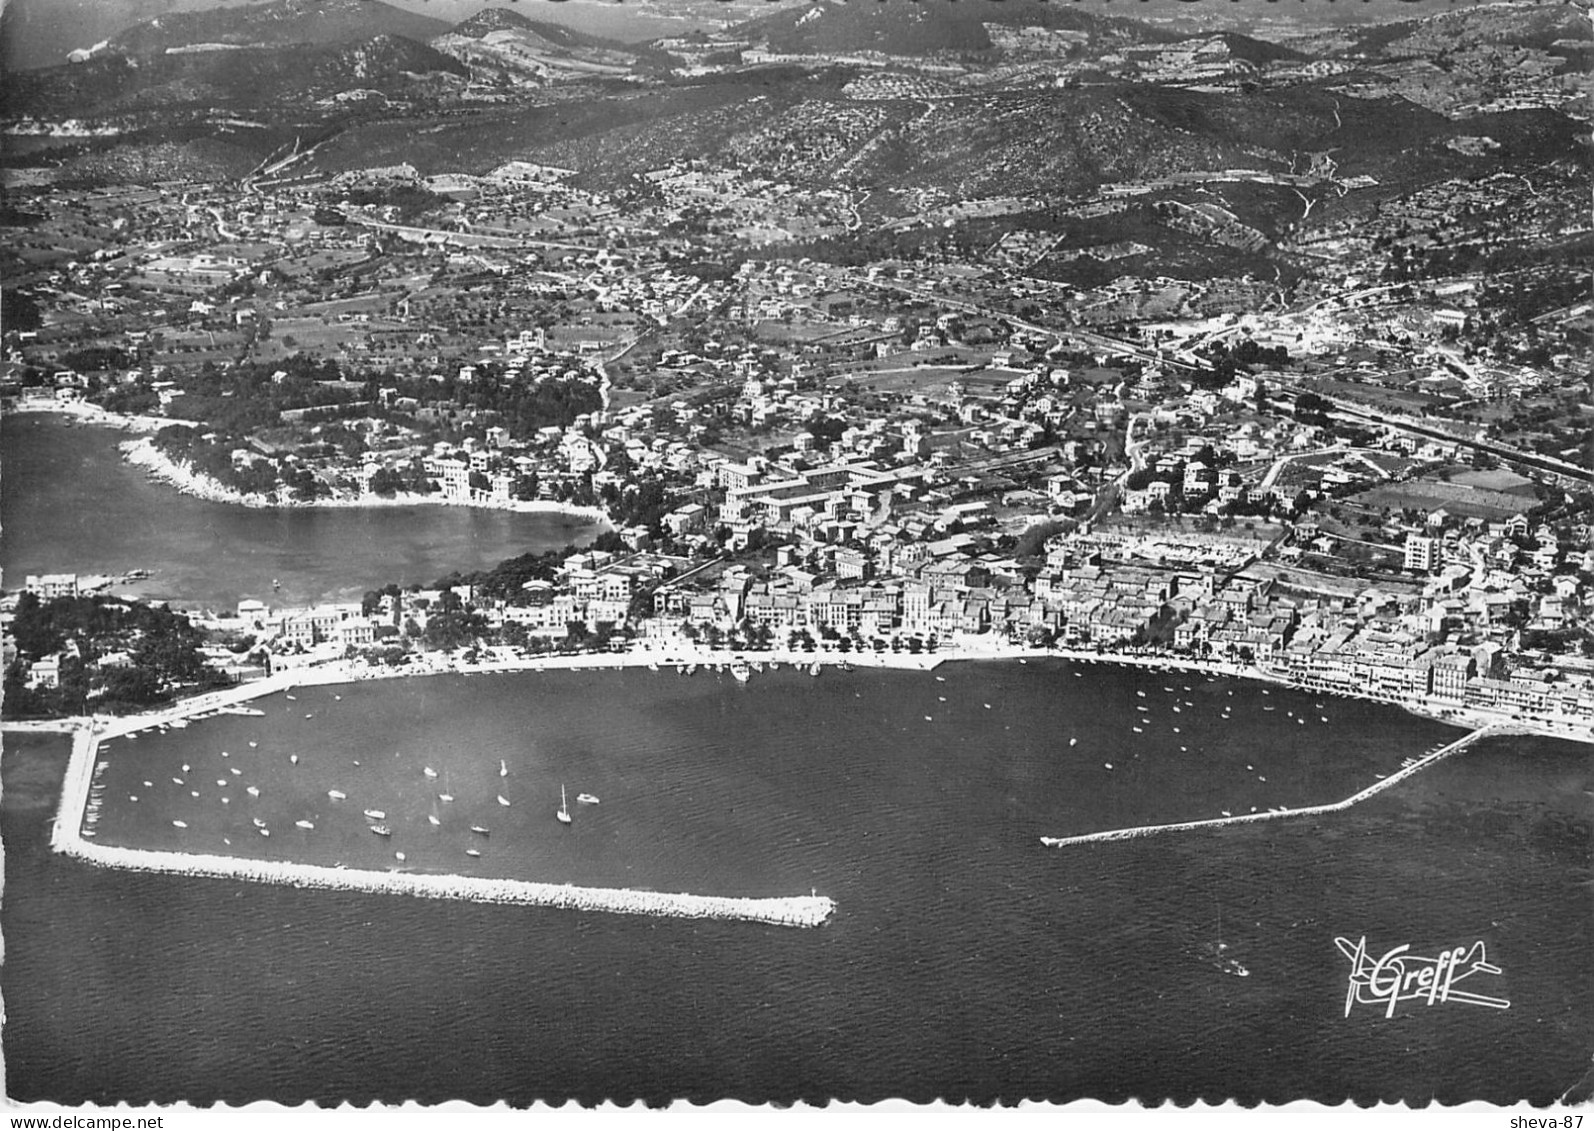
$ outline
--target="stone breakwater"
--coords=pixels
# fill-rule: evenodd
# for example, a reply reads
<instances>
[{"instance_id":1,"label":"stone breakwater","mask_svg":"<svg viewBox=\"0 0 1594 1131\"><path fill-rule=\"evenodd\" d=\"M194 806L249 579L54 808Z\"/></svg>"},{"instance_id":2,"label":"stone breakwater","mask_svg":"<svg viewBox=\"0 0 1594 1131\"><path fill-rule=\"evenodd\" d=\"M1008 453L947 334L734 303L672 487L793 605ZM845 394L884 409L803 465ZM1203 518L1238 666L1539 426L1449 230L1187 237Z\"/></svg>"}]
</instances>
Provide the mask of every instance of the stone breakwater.
<instances>
[{"instance_id":1,"label":"stone breakwater","mask_svg":"<svg viewBox=\"0 0 1594 1131\"><path fill-rule=\"evenodd\" d=\"M1198 830L1295 817L1326 814L1343 811L1388 789L1445 758L1492 734L1509 732L1509 727L1489 725L1474 731L1346 799L1326 804L1175 823L1131 827L1065 837L1040 837L1041 843L1049 847L1062 847L1090 843L1136 839L1168 832Z\"/></svg>"},{"instance_id":2,"label":"stone breakwater","mask_svg":"<svg viewBox=\"0 0 1594 1131\"><path fill-rule=\"evenodd\" d=\"M824 896L762 898L713 896L616 888L601 888L497 878L342 868L206 854L194 854L103 845L84 838L82 828L89 805L101 740L156 724L154 719L120 721L102 732L86 726L75 731L72 754L63 780L60 803L51 831L51 847L55 851L93 865L183 875L286 885L308 889L348 891L677 918L739 920L782 926L818 927L834 915L835 901ZM246 697L244 688L230 694L209 697L205 710L225 709ZM283 685L273 680L274 686L258 686L259 694ZM169 711L158 718L167 722L177 714Z\"/></svg>"}]
</instances>

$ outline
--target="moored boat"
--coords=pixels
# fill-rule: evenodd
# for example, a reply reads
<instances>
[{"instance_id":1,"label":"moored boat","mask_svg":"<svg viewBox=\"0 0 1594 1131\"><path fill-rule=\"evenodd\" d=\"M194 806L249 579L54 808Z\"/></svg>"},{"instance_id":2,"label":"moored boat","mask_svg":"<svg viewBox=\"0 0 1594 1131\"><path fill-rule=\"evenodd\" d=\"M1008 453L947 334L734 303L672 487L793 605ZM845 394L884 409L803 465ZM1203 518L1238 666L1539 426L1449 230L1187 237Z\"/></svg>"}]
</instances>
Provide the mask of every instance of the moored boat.
<instances>
[{"instance_id":1,"label":"moored boat","mask_svg":"<svg viewBox=\"0 0 1594 1131\"><path fill-rule=\"evenodd\" d=\"M384 820L386 815L385 811L376 809L368 809L363 811L365 817L375 820Z\"/></svg>"},{"instance_id":2,"label":"moored boat","mask_svg":"<svg viewBox=\"0 0 1594 1131\"><path fill-rule=\"evenodd\" d=\"M315 827L313 822L301 819L295 822L296 826L302 829L312 829Z\"/></svg>"},{"instance_id":3,"label":"moored boat","mask_svg":"<svg viewBox=\"0 0 1594 1131\"><path fill-rule=\"evenodd\" d=\"M562 823L567 825L571 823L571 817L568 808L564 785L562 783L561 788L561 804L560 808L556 813L556 818Z\"/></svg>"},{"instance_id":4,"label":"moored boat","mask_svg":"<svg viewBox=\"0 0 1594 1131\"><path fill-rule=\"evenodd\" d=\"M383 837L387 837L391 836L391 830L385 825L378 824L370 826L370 831L375 834Z\"/></svg>"},{"instance_id":5,"label":"moored boat","mask_svg":"<svg viewBox=\"0 0 1594 1131\"><path fill-rule=\"evenodd\" d=\"M471 832L483 836L490 836L490 830L485 827L477 825L473 825L469 827Z\"/></svg>"},{"instance_id":6,"label":"moored boat","mask_svg":"<svg viewBox=\"0 0 1594 1131\"><path fill-rule=\"evenodd\" d=\"M348 796L343 792L336 789L328 790L328 797L335 800L343 800Z\"/></svg>"},{"instance_id":7,"label":"moored boat","mask_svg":"<svg viewBox=\"0 0 1594 1131\"><path fill-rule=\"evenodd\" d=\"M600 799L594 795L586 793L579 793L577 798L578 803L592 805L600 804Z\"/></svg>"}]
</instances>

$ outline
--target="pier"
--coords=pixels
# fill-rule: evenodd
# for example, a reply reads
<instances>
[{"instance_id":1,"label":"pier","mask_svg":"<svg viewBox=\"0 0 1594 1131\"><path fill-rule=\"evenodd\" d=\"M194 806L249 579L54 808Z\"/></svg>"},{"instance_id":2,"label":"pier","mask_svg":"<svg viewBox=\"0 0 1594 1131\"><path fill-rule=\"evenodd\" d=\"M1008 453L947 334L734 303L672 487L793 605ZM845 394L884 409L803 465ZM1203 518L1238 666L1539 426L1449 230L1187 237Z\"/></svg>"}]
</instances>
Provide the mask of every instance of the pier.
<instances>
[{"instance_id":1,"label":"pier","mask_svg":"<svg viewBox=\"0 0 1594 1131\"><path fill-rule=\"evenodd\" d=\"M1290 809L1278 809L1232 816L1156 825L1137 826L1064 837L1040 837L1041 843L1049 847L1064 847L1082 844L1135 839L1170 832L1201 830L1296 817L1327 814L1346 810L1402 782L1413 775L1493 734L1510 733L1510 726L1492 723L1476 730L1391 774L1348 798L1336 802Z\"/></svg>"},{"instance_id":2,"label":"pier","mask_svg":"<svg viewBox=\"0 0 1594 1131\"><path fill-rule=\"evenodd\" d=\"M105 727L77 725L50 838L53 851L94 865L171 874L277 884L309 889L407 895L428 898L677 918L736 920L791 927L818 927L835 914L835 901L820 895L763 898L701 895L443 874L353 869L209 854L140 849L97 844L82 834L89 811L101 741L170 722L175 718L236 709L240 701L291 686L291 680L276 678L193 700L158 715L119 720Z\"/></svg>"}]
</instances>

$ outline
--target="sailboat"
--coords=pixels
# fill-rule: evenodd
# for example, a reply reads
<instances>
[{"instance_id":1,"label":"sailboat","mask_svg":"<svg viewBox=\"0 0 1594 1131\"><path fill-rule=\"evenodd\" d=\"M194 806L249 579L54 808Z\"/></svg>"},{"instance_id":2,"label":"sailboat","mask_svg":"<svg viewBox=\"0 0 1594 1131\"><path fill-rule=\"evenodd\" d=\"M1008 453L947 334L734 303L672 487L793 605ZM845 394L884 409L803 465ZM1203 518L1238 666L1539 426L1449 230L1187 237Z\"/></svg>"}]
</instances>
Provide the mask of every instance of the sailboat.
<instances>
[{"instance_id":1,"label":"sailboat","mask_svg":"<svg viewBox=\"0 0 1594 1131\"><path fill-rule=\"evenodd\" d=\"M507 777L507 766L505 761L501 758L500 763L500 777Z\"/></svg>"},{"instance_id":2,"label":"sailboat","mask_svg":"<svg viewBox=\"0 0 1594 1131\"><path fill-rule=\"evenodd\" d=\"M557 819L562 823L567 825L571 823L571 817L568 808L564 784L561 784L561 806L556 815Z\"/></svg>"}]
</instances>

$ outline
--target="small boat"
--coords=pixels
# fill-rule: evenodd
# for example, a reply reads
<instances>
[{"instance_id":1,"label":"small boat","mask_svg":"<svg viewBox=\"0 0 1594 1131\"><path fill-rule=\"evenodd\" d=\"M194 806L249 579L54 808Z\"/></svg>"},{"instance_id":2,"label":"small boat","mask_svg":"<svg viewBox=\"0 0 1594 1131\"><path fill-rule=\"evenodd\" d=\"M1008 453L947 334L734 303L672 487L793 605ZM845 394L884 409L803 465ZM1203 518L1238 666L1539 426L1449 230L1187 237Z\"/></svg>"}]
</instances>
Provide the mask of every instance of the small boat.
<instances>
[{"instance_id":1,"label":"small boat","mask_svg":"<svg viewBox=\"0 0 1594 1131\"><path fill-rule=\"evenodd\" d=\"M262 827L257 830L262 836L269 837L270 833L269 829Z\"/></svg>"},{"instance_id":2,"label":"small boat","mask_svg":"<svg viewBox=\"0 0 1594 1131\"><path fill-rule=\"evenodd\" d=\"M497 802L501 805L507 807L512 803L502 795L497 795Z\"/></svg>"},{"instance_id":3,"label":"small boat","mask_svg":"<svg viewBox=\"0 0 1594 1131\"><path fill-rule=\"evenodd\" d=\"M471 832L483 836L490 836L490 830L485 827L477 825L473 825L469 827Z\"/></svg>"},{"instance_id":4,"label":"small boat","mask_svg":"<svg viewBox=\"0 0 1594 1131\"><path fill-rule=\"evenodd\" d=\"M1070 739L1070 747L1076 746L1078 741L1077 737L1075 737Z\"/></svg>"},{"instance_id":5,"label":"small boat","mask_svg":"<svg viewBox=\"0 0 1594 1131\"><path fill-rule=\"evenodd\" d=\"M129 795L129 800L132 802L137 802L139 799L137 795Z\"/></svg>"},{"instance_id":6,"label":"small boat","mask_svg":"<svg viewBox=\"0 0 1594 1131\"><path fill-rule=\"evenodd\" d=\"M251 748L257 748L259 744L255 741L251 740L248 744Z\"/></svg>"},{"instance_id":7,"label":"small boat","mask_svg":"<svg viewBox=\"0 0 1594 1131\"><path fill-rule=\"evenodd\" d=\"M185 829L188 827L185 821L174 819L172 822L173 826L180 829Z\"/></svg>"},{"instance_id":8,"label":"small boat","mask_svg":"<svg viewBox=\"0 0 1594 1131\"><path fill-rule=\"evenodd\" d=\"M385 837L391 836L391 830L385 825L377 824L370 826L370 831L377 835Z\"/></svg>"},{"instance_id":9,"label":"small boat","mask_svg":"<svg viewBox=\"0 0 1594 1131\"><path fill-rule=\"evenodd\" d=\"M259 818L252 818L252 822L256 828L265 828L266 826L264 821Z\"/></svg>"},{"instance_id":10,"label":"small boat","mask_svg":"<svg viewBox=\"0 0 1594 1131\"><path fill-rule=\"evenodd\" d=\"M586 793L578 793L577 800L579 804L595 805L600 803L600 799L594 795Z\"/></svg>"},{"instance_id":11,"label":"small boat","mask_svg":"<svg viewBox=\"0 0 1594 1131\"><path fill-rule=\"evenodd\" d=\"M365 817L375 820L381 820L385 819L385 811L374 809L368 809L363 811Z\"/></svg>"},{"instance_id":12,"label":"small boat","mask_svg":"<svg viewBox=\"0 0 1594 1131\"><path fill-rule=\"evenodd\" d=\"M302 829L312 829L315 827L313 822L301 819L295 822L296 826Z\"/></svg>"},{"instance_id":13,"label":"small boat","mask_svg":"<svg viewBox=\"0 0 1594 1131\"><path fill-rule=\"evenodd\" d=\"M336 800L343 800L348 796L340 790L333 789L328 791L329 798Z\"/></svg>"},{"instance_id":14,"label":"small boat","mask_svg":"<svg viewBox=\"0 0 1594 1131\"><path fill-rule=\"evenodd\" d=\"M470 857L477 858L481 857L481 852L476 849L467 849L465 854Z\"/></svg>"},{"instance_id":15,"label":"small boat","mask_svg":"<svg viewBox=\"0 0 1594 1131\"><path fill-rule=\"evenodd\" d=\"M428 814L427 819L430 824L434 826L440 826L440 820L436 815Z\"/></svg>"},{"instance_id":16,"label":"small boat","mask_svg":"<svg viewBox=\"0 0 1594 1131\"><path fill-rule=\"evenodd\" d=\"M561 786L561 806L556 815L557 819L562 823L567 825L571 823L571 819L565 794L565 788L563 784Z\"/></svg>"},{"instance_id":17,"label":"small boat","mask_svg":"<svg viewBox=\"0 0 1594 1131\"><path fill-rule=\"evenodd\" d=\"M1141 727L1136 726L1132 728L1135 733L1144 733Z\"/></svg>"},{"instance_id":18,"label":"small boat","mask_svg":"<svg viewBox=\"0 0 1594 1131\"><path fill-rule=\"evenodd\" d=\"M426 777L435 779L438 775L436 771L429 767L423 767L423 772Z\"/></svg>"},{"instance_id":19,"label":"small boat","mask_svg":"<svg viewBox=\"0 0 1594 1131\"><path fill-rule=\"evenodd\" d=\"M500 761L500 778L507 777L507 764L502 758Z\"/></svg>"},{"instance_id":20,"label":"small boat","mask_svg":"<svg viewBox=\"0 0 1594 1131\"><path fill-rule=\"evenodd\" d=\"M290 755L290 764L297 764L299 759L297 754L292 754L294 755Z\"/></svg>"},{"instance_id":21,"label":"small boat","mask_svg":"<svg viewBox=\"0 0 1594 1131\"><path fill-rule=\"evenodd\" d=\"M190 772L191 768L190 764L184 763L182 766L182 771L185 773Z\"/></svg>"},{"instance_id":22,"label":"small boat","mask_svg":"<svg viewBox=\"0 0 1594 1131\"><path fill-rule=\"evenodd\" d=\"M182 785L187 783L183 779L175 776L171 779L174 784Z\"/></svg>"},{"instance_id":23,"label":"small boat","mask_svg":"<svg viewBox=\"0 0 1594 1131\"><path fill-rule=\"evenodd\" d=\"M290 701L296 701L296 697L291 694L286 694L285 698Z\"/></svg>"},{"instance_id":24,"label":"small boat","mask_svg":"<svg viewBox=\"0 0 1594 1131\"><path fill-rule=\"evenodd\" d=\"M394 853L396 861L403 862L406 858L405 854L401 851L399 851Z\"/></svg>"},{"instance_id":25,"label":"small boat","mask_svg":"<svg viewBox=\"0 0 1594 1131\"><path fill-rule=\"evenodd\" d=\"M1113 764L1109 762L1104 764L1104 768L1110 771L1113 769Z\"/></svg>"},{"instance_id":26,"label":"small boat","mask_svg":"<svg viewBox=\"0 0 1594 1131\"><path fill-rule=\"evenodd\" d=\"M822 668L819 662L815 661L810 665L808 670L810 675L816 677L821 674Z\"/></svg>"},{"instance_id":27,"label":"small boat","mask_svg":"<svg viewBox=\"0 0 1594 1131\"><path fill-rule=\"evenodd\" d=\"M246 791L250 796L259 797L260 793L258 787L250 786L246 787Z\"/></svg>"},{"instance_id":28,"label":"small boat","mask_svg":"<svg viewBox=\"0 0 1594 1131\"><path fill-rule=\"evenodd\" d=\"M438 795L439 800L443 802L451 802L455 800L454 795L443 793Z\"/></svg>"},{"instance_id":29,"label":"small boat","mask_svg":"<svg viewBox=\"0 0 1594 1131\"><path fill-rule=\"evenodd\" d=\"M229 767L229 772L236 776L241 776L242 771L236 767Z\"/></svg>"},{"instance_id":30,"label":"small boat","mask_svg":"<svg viewBox=\"0 0 1594 1131\"><path fill-rule=\"evenodd\" d=\"M736 680L740 682L747 682L752 674L751 669L745 662L738 661L730 664L730 669L731 673Z\"/></svg>"}]
</instances>

